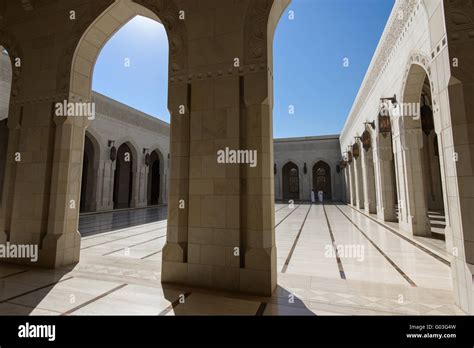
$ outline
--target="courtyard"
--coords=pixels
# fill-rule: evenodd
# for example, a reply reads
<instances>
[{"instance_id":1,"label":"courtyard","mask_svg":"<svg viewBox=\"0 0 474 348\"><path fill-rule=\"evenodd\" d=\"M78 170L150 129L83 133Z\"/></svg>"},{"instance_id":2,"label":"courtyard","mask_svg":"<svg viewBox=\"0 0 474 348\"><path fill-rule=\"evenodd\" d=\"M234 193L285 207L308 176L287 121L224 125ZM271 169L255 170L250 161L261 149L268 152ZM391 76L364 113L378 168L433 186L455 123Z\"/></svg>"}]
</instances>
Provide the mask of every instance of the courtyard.
<instances>
[{"instance_id":1,"label":"courtyard","mask_svg":"<svg viewBox=\"0 0 474 348\"><path fill-rule=\"evenodd\" d=\"M373 217L369 217L347 205L336 203L314 204L296 202L292 208L287 204L275 203L275 212L278 282L276 290L270 298L197 287L161 284L162 249L166 241L166 206L106 213L81 215L79 228L82 232L81 257L78 265L50 270L7 264L0 265L0 315L414 315L458 315L466 314L455 305L448 258L442 251L409 237L389 226L385 227ZM353 250L336 246L359 246Z\"/></svg>"}]
</instances>

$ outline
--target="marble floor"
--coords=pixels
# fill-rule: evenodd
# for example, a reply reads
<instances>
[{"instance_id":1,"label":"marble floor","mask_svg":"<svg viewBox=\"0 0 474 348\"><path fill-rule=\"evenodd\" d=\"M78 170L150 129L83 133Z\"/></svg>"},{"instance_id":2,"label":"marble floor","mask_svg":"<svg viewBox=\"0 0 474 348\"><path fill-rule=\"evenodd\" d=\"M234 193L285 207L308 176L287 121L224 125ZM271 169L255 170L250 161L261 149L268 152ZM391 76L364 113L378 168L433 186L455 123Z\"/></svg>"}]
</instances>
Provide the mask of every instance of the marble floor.
<instances>
[{"instance_id":1,"label":"marble floor","mask_svg":"<svg viewBox=\"0 0 474 348\"><path fill-rule=\"evenodd\" d=\"M49 270L28 268L14 265L0 264L0 315L288 315L459 315L464 314L453 302L449 265L430 249L421 246L348 206L336 204L297 204L292 208L283 204L275 204L278 275L278 286L272 297L259 297L176 286L162 285L160 281L161 253L165 241L166 225L166 207L98 214L81 215L80 229L82 236L81 262L70 269Z\"/></svg>"}]
</instances>

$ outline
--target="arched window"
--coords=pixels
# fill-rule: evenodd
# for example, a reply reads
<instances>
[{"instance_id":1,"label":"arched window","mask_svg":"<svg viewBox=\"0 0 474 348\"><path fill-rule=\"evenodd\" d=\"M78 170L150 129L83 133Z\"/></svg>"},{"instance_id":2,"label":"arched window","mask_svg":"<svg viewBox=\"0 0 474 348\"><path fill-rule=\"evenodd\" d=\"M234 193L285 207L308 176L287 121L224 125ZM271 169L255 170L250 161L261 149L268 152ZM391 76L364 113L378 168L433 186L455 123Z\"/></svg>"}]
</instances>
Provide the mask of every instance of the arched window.
<instances>
[{"instance_id":1,"label":"arched window","mask_svg":"<svg viewBox=\"0 0 474 348\"><path fill-rule=\"evenodd\" d=\"M328 200L332 199L331 175L330 167L325 161L320 161L314 165L313 170L313 191L316 193L322 190L324 199Z\"/></svg>"},{"instance_id":2,"label":"arched window","mask_svg":"<svg viewBox=\"0 0 474 348\"><path fill-rule=\"evenodd\" d=\"M299 171L297 166L292 162L288 162L283 168L283 200L300 200L299 175Z\"/></svg>"}]
</instances>

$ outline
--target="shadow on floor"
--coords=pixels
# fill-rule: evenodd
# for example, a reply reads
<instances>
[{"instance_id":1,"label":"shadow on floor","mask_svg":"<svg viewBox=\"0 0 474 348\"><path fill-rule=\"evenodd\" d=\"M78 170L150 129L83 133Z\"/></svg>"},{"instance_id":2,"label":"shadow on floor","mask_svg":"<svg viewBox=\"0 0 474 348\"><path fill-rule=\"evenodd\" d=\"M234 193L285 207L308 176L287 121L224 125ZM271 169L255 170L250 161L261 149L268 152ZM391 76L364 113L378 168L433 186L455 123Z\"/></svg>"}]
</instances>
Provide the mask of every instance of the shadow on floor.
<instances>
[{"instance_id":1,"label":"shadow on floor","mask_svg":"<svg viewBox=\"0 0 474 348\"><path fill-rule=\"evenodd\" d=\"M256 296L225 292L216 292L209 290L194 288L187 288L187 290L179 293L177 286L169 284L163 284L163 291L166 299L172 303L167 310L161 313L161 315L168 315L173 314L179 316L187 316L191 315L204 316L233 316L237 315L244 316L280 315L315 316L314 312L310 310L300 298L278 285L274 292L272 297L256 297Z\"/></svg>"}]
</instances>

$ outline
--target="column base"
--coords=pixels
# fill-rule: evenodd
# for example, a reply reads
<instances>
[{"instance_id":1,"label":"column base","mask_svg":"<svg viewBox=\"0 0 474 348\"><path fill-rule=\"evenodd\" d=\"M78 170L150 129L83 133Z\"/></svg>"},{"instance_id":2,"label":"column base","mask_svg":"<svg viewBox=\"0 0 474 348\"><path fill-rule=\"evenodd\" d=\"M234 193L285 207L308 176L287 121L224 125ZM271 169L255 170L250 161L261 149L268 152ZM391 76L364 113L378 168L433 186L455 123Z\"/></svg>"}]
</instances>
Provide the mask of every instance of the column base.
<instances>
[{"instance_id":1,"label":"column base","mask_svg":"<svg viewBox=\"0 0 474 348\"><path fill-rule=\"evenodd\" d=\"M265 264L268 265L264 269L241 268L232 266L224 266L200 264L183 262L170 259L177 259L182 248L175 243L170 243L163 255L161 281L165 284L171 284L204 288L244 293L261 296L271 296L277 285L276 264L271 265L267 262L259 263L260 268ZM272 262L276 262L276 254L275 247L267 249L258 249L263 252L256 252L260 256L266 255L266 261ZM253 254L255 254L255 249L253 249ZM254 259L249 262L253 263Z\"/></svg>"},{"instance_id":2,"label":"column base","mask_svg":"<svg viewBox=\"0 0 474 348\"><path fill-rule=\"evenodd\" d=\"M377 218L385 222L398 222L398 220L396 216L395 211L394 209L385 209L383 206L382 209L379 211L377 211Z\"/></svg>"},{"instance_id":3,"label":"column base","mask_svg":"<svg viewBox=\"0 0 474 348\"><path fill-rule=\"evenodd\" d=\"M409 217L409 221L401 221L400 224L400 228L408 232L414 236L431 236L431 230L430 223L428 217L418 217L420 218L418 219L422 221L413 222L414 218L413 217Z\"/></svg>"}]
</instances>

